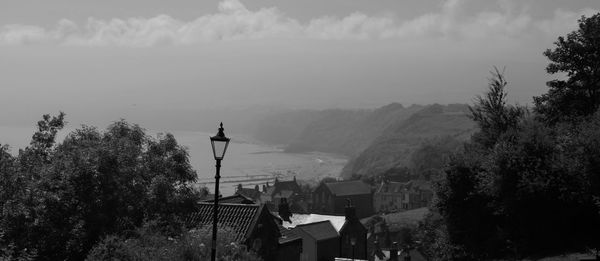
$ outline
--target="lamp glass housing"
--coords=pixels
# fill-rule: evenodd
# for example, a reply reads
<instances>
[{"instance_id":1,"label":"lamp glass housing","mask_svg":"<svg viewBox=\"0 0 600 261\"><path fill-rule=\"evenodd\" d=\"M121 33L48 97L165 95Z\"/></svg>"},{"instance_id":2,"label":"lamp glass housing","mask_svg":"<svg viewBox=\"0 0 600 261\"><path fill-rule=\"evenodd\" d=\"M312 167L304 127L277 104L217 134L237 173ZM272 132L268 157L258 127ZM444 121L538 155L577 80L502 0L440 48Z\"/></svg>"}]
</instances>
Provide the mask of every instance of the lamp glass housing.
<instances>
[{"instance_id":1,"label":"lamp glass housing","mask_svg":"<svg viewBox=\"0 0 600 261\"><path fill-rule=\"evenodd\" d=\"M221 123L219 130L219 131L216 136L210 137L213 153L215 160L221 160L223 159L230 141L230 138L227 138L224 134L223 124Z\"/></svg>"}]
</instances>

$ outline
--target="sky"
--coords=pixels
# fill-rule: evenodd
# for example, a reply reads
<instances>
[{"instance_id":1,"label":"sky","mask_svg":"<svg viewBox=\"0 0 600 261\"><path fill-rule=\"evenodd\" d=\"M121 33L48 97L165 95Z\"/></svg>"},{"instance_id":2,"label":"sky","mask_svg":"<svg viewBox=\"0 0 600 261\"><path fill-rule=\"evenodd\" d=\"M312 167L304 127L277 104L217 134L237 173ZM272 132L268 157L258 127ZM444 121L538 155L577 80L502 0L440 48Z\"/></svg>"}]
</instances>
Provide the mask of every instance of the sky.
<instances>
[{"instance_id":1,"label":"sky","mask_svg":"<svg viewBox=\"0 0 600 261\"><path fill-rule=\"evenodd\" d=\"M211 1L189 0L0 0L0 125L31 125L43 114L64 111L72 125L86 124L99 125L122 118L140 123L164 121L183 115L191 122L217 118L224 111L242 111L258 108L322 109L329 108L376 108L392 102L405 104L456 103L471 103L474 97L485 90L490 70L495 66L505 69L510 103L531 104L532 97L546 92L545 82L555 77L545 73L546 59L542 54L558 37L576 29L578 19L583 15L589 16L600 11L600 0L341 0L231 0Z\"/></svg>"}]
</instances>

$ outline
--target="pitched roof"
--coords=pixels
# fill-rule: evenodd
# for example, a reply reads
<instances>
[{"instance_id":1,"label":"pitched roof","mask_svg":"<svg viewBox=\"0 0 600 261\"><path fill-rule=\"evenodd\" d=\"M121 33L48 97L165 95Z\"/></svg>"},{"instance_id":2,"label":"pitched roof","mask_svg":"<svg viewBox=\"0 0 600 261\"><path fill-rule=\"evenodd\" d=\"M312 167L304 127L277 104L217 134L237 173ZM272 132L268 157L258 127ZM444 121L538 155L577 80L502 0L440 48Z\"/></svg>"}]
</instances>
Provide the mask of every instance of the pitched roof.
<instances>
[{"instance_id":1,"label":"pitched roof","mask_svg":"<svg viewBox=\"0 0 600 261\"><path fill-rule=\"evenodd\" d=\"M219 198L219 204L224 203L243 204L255 204L254 200L251 198L241 194L237 193L235 195L224 197ZM214 195L213 198L208 199L203 201L204 202L214 202Z\"/></svg>"},{"instance_id":2,"label":"pitched roof","mask_svg":"<svg viewBox=\"0 0 600 261\"><path fill-rule=\"evenodd\" d=\"M281 236L279 239L279 244L283 244L298 240L302 239L301 238L293 229L291 229L281 226L283 225L278 224L278 226Z\"/></svg>"},{"instance_id":3,"label":"pitched roof","mask_svg":"<svg viewBox=\"0 0 600 261\"><path fill-rule=\"evenodd\" d=\"M325 221L330 221L336 231L340 230L344 224L345 220L345 216L324 215L316 214L300 214L294 213L290 218L292 222L291 223L287 222L283 222L283 226L287 228L293 228L299 225Z\"/></svg>"},{"instance_id":4,"label":"pitched roof","mask_svg":"<svg viewBox=\"0 0 600 261\"><path fill-rule=\"evenodd\" d=\"M316 240L319 241L337 237L338 233L333 226L330 221L326 220L324 221L304 224L296 226L295 229L299 229L303 231L308 234Z\"/></svg>"},{"instance_id":5,"label":"pitched roof","mask_svg":"<svg viewBox=\"0 0 600 261\"><path fill-rule=\"evenodd\" d=\"M359 195L366 194L371 194L371 189L369 185L359 180L354 180L352 181L344 181L328 183L325 183L325 186L329 189L331 193L337 196Z\"/></svg>"},{"instance_id":6,"label":"pitched roof","mask_svg":"<svg viewBox=\"0 0 600 261\"><path fill-rule=\"evenodd\" d=\"M278 190L290 190L294 191L295 190L299 190L299 186L297 182L294 180L290 181L277 181L274 185L277 189Z\"/></svg>"},{"instance_id":7,"label":"pitched roof","mask_svg":"<svg viewBox=\"0 0 600 261\"><path fill-rule=\"evenodd\" d=\"M256 190L252 188L241 188L236 190L236 194L240 194L250 198L253 199L259 199L261 195L261 192Z\"/></svg>"},{"instance_id":8,"label":"pitched roof","mask_svg":"<svg viewBox=\"0 0 600 261\"><path fill-rule=\"evenodd\" d=\"M236 241L241 242L247 239L263 208L263 205L251 204L230 204L226 203L222 204L220 202L218 210L218 226L226 226L232 228L236 233L235 237ZM213 203L200 202L199 206L199 210L191 215L188 219L186 223L188 226L193 227L212 226L213 218Z\"/></svg>"},{"instance_id":9,"label":"pitched roof","mask_svg":"<svg viewBox=\"0 0 600 261\"><path fill-rule=\"evenodd\" d=\"M423 190L430 191L432 190L431 186L431 182L424 180L413 180L406 182L383 182L378 188L376 193L398 193L407 190Z\"/></svg>"}]
</instances>

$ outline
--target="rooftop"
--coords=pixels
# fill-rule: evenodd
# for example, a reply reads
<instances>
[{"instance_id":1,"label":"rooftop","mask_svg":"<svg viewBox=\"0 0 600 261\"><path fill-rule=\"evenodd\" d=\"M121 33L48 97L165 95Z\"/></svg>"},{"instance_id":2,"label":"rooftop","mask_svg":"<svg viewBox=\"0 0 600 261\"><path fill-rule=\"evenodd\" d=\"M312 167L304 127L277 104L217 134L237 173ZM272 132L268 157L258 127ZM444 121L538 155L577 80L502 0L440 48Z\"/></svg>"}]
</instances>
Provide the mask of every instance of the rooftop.
<instances>
[{"instance_id":1,"label":"rooftop","mask_svg":"<svg viewBox=\"0 0 600 261\"><path fill-rule=\"evenodd\" d=\"M291 223L287 222L283 222L283 227L289 228L293 228L300 225L319 222L326 221L330 221L335 230L339 232L345 221L345 217L343 216L324 215L314 214L297 214L293 213L292 217L290 217Z\"/></svg>"},{"instance_id":2,"label":"rooftop","mask_svg":"<svg viewBox=\"0 0 600 261\"><path fill-rule=\"evenodd\" d=\"M294 229L299 229L310 235L312 237L317 241L319 241L337 237L338 233L332 225L331 221L326 220L318 222L299 225Z\"/></svg>"},{"instance_id":3,"label":"rooftop","mask_svg":"<svg viewBox=\"0 0 600 261\"><path fill-rule=\"evenodd\" d=\"M236 232L235 239L240 242L246 239L259 216L262 210L263 206L255 204L231 204L225 203L219 204L218 213L218 226L226 226L231 228ZM213 216L213 203L200 202L199 206L199 210L191 215L187 220L186 224L191 227L195 227L212 226Z\"/></svg>"},{"instance_id":4,"label":"rooftop","mask_svg":"<svg viewBox=\"0 0 600 261\"><path fill-rule=\"evenodd\" d=\"M354 180L352 181L344 181L328 183L325 183L325 185L334 195L339 196L356 195L369 194L371 193L371 189L369 185L359 180Z\"/></svg>"},{"instance_id":5,"label":"rooftop","mask_svg":"<svg viewBox=\"0 0 600 261\"><path fill-rule=\"evenodd\" d=\"M297 240L301 239L301 238L293 229L284 227L283 226L278 224L279 229L281 236L279 239L279 243L282 244L283 244Z\"/></svg>"}]
</instances>

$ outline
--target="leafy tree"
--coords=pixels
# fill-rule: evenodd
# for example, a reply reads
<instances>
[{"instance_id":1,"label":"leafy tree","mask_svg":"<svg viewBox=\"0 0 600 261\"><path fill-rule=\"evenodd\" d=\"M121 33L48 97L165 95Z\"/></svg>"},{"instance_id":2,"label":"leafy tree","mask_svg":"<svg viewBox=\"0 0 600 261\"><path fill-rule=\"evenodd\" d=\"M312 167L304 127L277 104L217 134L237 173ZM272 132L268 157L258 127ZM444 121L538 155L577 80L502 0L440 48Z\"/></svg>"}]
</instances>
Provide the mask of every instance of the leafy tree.
<instances>
[{"instance_id":1,"label":"leafy tree","mask_svg":"<svg viewBox=\"0 0 600 261\"><path fill-rule=\"evenodd\" d=\"M556 48L545 50L544 55L551 61L545 70L550 74L566 75L566 79L556 79L548 82L549 92L534 98L536 111L542 115L545 121L552 123L570 119L575 119L593 114L600 105L600 13L589 17L582 16L579 20L579 28L565 36L560 36L554 44Z\"/></svg>"},{"instance_id":2,"label":"leafy tree","mask_svg":"<svg viewBox=\"0 0 600 261\"><path fill-rule=\"evenodd\" d=\"M435 206L445 222L452 258L478 259L539 257L573 251L583 251L587 247L598 248L600 239L594 231L600 230L599 180L600 160L600 137L597 130L600 125L600 113L589 117L587 122L548 124L533 117L526 117L516 108L504 105L492 110L473 109L474 118L481 127L481 131L475 134L463 150L452 157L444 178L436 189L437 195ZM498 88L490 88L486 97L500 97L499 93ZM479 99L479 108L495 108L488 105ZM500 81L492 81L492 86L496 86ZM439 242L434 239L425 242ZM492 101L497 99L487 98Z\"/></svg>"},{"instance_id":3,"label":"leafy tree","mask_svg":"<svg viewBox=\"0 0 600 261\"><path fill-rule=\"evenodd\" d=\"M500 72L495 66L493 71L491 71L492 76L489 79L489 85L488 90L483 97L478 95L475 100L475 105L469 108L471 112L471 118L476 122L480 129L479 132L474 135L474 139L480 144L486 147L490 147L494 145L499 137L510 129L516 127L518 122L525 112L525 109L517 106L508 105L506 102L507 93L505 89L507 82L504 76L504 71Z\"/></svg>"},{"instance_id":4,"label":"leafy tree","mask_svg":"<svg viewBox=\"0 0 600 261\"><path fill-rule=\"evenodd\" d=\"M178 144L173 136L168 134L150 138L140 126L130 124L122 120L114 123L102 132L93 127L84 126L70 133L62 143L55 144L56 132L64 126L64 113L57 117L45 116L38 124L39 130L34 135L30 146L19 152L14 168L10 167L13 160L0 150L0 171L8 170L10 178L21 181L22 186L15 188L2 182L0 190L12 189L16 192L4 203L0 228L3 235L0 239L1 245L14 246L13 254L25 249L35 250L39 259L52 260L81 260L98 240L106 235L123 233L140 225L146 220L156 220L167 234L178 234L182 217L194 209L200 193L191 188L191 184L196 178L196 174L191 167L186 149Z\"/></svg>"}]
</instances>

